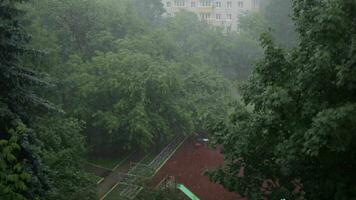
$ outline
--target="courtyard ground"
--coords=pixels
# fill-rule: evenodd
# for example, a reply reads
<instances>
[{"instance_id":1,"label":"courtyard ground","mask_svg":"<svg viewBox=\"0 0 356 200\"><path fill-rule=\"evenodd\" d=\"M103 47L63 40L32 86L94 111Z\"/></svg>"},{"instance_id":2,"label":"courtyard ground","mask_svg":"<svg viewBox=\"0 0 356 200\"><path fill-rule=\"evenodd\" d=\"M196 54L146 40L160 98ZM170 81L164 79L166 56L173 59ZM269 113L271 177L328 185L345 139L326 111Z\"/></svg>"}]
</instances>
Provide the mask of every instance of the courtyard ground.
<instances>
[{"instance_id":1,"label":"courtyard ground","mask_svg":"<svg viewBox=\"0 0 356 200\"><path fill-rule=\"evenodd\" d=\"M173 176L177 182L183 184L202 200L247 200L238 195L224 189L221 185L211 182L208 177L204 176L203 174L205 170L210 170L215 169L223 164L223 157L218 149L211 149L201 144L197 144L197 140L193 137L192 137L186 141L180 148L166 163L157 173L152 182L153 186L157 185L168 176Z\"/></svg>"}]
</instances>

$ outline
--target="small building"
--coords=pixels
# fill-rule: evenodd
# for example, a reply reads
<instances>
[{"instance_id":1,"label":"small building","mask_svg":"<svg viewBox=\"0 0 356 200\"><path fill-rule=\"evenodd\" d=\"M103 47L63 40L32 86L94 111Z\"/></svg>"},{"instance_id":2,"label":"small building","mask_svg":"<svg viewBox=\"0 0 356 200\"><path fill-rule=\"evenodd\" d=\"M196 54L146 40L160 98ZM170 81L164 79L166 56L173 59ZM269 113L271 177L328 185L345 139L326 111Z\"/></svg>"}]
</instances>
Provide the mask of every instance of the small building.
<instances>
[{"instance_id":1,"label":"small building","mask_svg":"<svg viewBox=\"0 0 356 200\"><path fill-rule=\"evenodd\" d=\"M170 17L183 10L189 11L197 14L200 20L204 21L211 25L223 27L227 31L238 31L238 19L241 14L246 12L253 11L259 11L260 5L259 0L161 0L167 12L163 15Z\"/></svg>"}]
</instances>

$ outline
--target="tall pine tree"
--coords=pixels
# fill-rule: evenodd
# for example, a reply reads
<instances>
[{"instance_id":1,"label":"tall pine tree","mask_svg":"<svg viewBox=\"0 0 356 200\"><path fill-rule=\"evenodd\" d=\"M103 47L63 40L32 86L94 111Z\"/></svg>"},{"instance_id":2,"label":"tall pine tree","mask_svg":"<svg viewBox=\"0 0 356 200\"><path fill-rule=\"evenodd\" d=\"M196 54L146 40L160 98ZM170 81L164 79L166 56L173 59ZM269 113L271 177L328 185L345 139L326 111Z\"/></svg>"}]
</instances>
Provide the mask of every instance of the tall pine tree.
<instances>
[{"instance_id":1,"label":"tall pine tree","mask_svg":"<svg viewBox=\"0 0 356 200\"><path fill-rule=\"evenodd\" d=\"M22 26L24 13L17 7L24 0L5 0L0 2L0 199L39 199L43 195L47 185L42 165L34 146L37 140L30 128L31 118L33 118L34 108L39 107L49 107L48 103L40 98L35 94L34 89L44 83L35 72L24 66L23 57L36 57L38 53L26 47L30 39L23 30Z\"/></svg>"}]
</instances>

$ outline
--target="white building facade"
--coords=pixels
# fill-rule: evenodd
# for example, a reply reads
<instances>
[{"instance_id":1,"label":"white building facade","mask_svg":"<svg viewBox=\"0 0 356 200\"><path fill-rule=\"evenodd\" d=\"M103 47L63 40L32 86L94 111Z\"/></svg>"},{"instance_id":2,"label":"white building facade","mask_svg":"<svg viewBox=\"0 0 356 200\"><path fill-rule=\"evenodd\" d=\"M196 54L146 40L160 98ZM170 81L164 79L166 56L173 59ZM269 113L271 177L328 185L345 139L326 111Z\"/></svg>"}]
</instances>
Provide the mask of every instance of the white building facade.
<instances>
[{"instance_id":1,"label":"white building facade","mask_svg":"<svg viewBox=\"0 0 356 200\"><path fill-rule=\"evenodd\" d=\"M165 16L174 16L178 12L184 10L192 12L197 14L200 20L206 21L209 24L222 27L228 31L238 31L238 18L241 13L252 11L258 11L260 6L259 1L261 0L161 0L166 10Z\"/></svg>"}]
</instances>

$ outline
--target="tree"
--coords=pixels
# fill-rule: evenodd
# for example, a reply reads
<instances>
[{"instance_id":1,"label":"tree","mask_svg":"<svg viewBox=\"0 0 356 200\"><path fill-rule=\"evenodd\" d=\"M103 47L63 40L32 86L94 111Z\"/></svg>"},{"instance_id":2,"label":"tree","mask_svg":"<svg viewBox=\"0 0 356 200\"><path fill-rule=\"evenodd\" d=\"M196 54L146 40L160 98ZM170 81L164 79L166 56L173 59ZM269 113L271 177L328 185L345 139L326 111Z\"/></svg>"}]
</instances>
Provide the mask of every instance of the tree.
<instances>
[{"instance_id":1,"label":"tree","mask_svg":"<svg viewBox=\"0 0 356 200\"><path fill-rule=\"evenodd\" d=\"M226 107L224 99L229 94L227 81L213 69L211 62L205 61L210 51L203 49L211 43L205 43L211 35L218 42L218 37L224 34L208 28L195 17L192 23L190 16L169 20L163 24L148 28L146 21L139 18L140 8L135 7L127 0L118 1L114 0L87 1L81 6L82 0L53 2L49 0L43 0L39 2L35 2L29 7L31 15L35 20L31 29L34 33L36 47L44 47L51 55L52 67L42 69L53 76L56 92L46 92L49 98L58 104L71 117L85 121L86 126L83 130L88 137L89 146L95 149L119 147L124 150L141 149L147 149L154 144L164 143L175 135L192 132L194 126L201 130L206 122L221 117ZM70 14L75 15L79 22L78 27L85 26L81 31L88 38L86 43L91 50L89 54L84 54L75 42L67 42L74 38L64 18ZM184 31L191 27L196 29L196 25L205 29L204 40L193 41L201 35L195 33L187 43ZM147 4L155 4L151 9L160 9L156 1L146 1ZM185 49L192 48L188 51L183 51L181 47ZM224 43L217 43L222 48ZM96 20L91 20L94 15ZM192 51L193 56L189 55Z\"/></svg>"},{"instance_id":2,"label":"tree","mask_svg":"<svg viewBox=\"0 0 356 200\"><path fill-rule=\"evenodd\" d=\"M203 22L199 21L198 17L193 13L185 12L180 12L173 18L168 18L167 25L163 27L170 33L172 41L179 47L178 52L175 52L176 59L184 60L201 65L207 65L212 67L225 76L233 80L237 80L239 81L246 80L251 71L250 72L251 66L254 60L262 55L262 51L258 44L257 40L247 33L248 31L239 33L233 32L226 35L222 29L209 26Z\"/></svg>"},{"instance_id":3,"label":"tree","mask_svg":"<svg viewBox=\"0 0 356 200\"><path fill-rule=\"evenodd\" d=\"M78 121L77 119L66 117L60 114L42 116L35 124L34 131L36 129L37 137L41 144L39 149L41 157L44 163L48 168L47 172L50 186L50 190L46 192L45 199L53 200L78 199L96 199L96 185L92 176L84 171L84 164L87 151L85 139L81 133L84 126L83 122Z\"/></svg>"},{"instance_id":4,"label":"tree","mask_svg":"<svg viewBox=\"0 0 356 200\"><path fill-rule=\"evenodd\" d=\"M133 4L137 10L137 11L140 15L140 16L146 20L151 23L155 23L157 24L161 18L165 10L164 11L163 5L161 0L134 0Z\"/></svg>"},{"instance_id":5,"label":"tree","mask_svg":"<svg viewBox=\"0 0 356 200\"><path fill-rule=\"evenodd\" d=\"M191 129L191 123L189 120L189 113L184 109L182 101L186 95L183 90L182 85L182 81L175 71L176 66L158 58L144 53L131 51L121 47L119 52L100 53L89 63L80 63L75 67L82 70L78 73L72 74L78 82L77 95L81 102L72 112L88 123L87 131L91 144L100 147L109 145L114 146L121 146L125 149L148 149L151 145L164 142L177 134L189 133Z\"/></svg>"},{"instance_id":6,"label":"tree","mask_svg":"<svg viewBox=\"0 0 356 200\"><path fill-rule=\"evenodd\" d=\"M44 71L43 53L32 49L42 42L48 44L53 38L36 41L36 44L31 43L30 37L23 31L28 27L23 18L26 13L19 8L27 8L25 4L19 4L20 1L7 1L0 3L1 32L0 55L1 60L0 69L0 85L1 89L0 104L0 190L0 198L11 199L66 199L71 196L75 199L91 199L95 197L93 185L94 182L89 175L82 171L83 156L85 152L83 136L78 132L82 129L76 120L57 116L52 113L57 113L58 109L41 97L39 90L48 92L48 79L34 69ZM49 34L38 29L41 34Z\"/></svg>"},{"instance_id":7,"label":"tree","mask_svg":"<svg viewBox=\"0 0 356 200\"><path fill-rule=\"evenodd\" d=\"M22 61L22 57L37 57L40 53L28 48L29 36L24 32L23 25L23 18L24 12L17 7L21 1L13 0L0 2L0 63L0 197L7 199L37 199L42 197L47 189L47 183L42 164L37 152L34 147L38 142L32 130L29 128L33 119L32 113L35 108L47 109L51 107L49 103L35 94L34 88L46 84L37 73L26 66Z\"/></svg>"},{"instance_id":8,"label":"tree","mask_svg":"<svg viewBox=\"0 0 356 200\"><path fill-rule=\"evenodd\" d=\"M235 191L254 199L260 199L266 195L271 199L298 199L301 195L306 199L352 199L356 197L354 167L356 163L355 154L356 107L355 66L356 60L355 53L355 38L356 3L350 0L316 1L295 0L293 8L298 31L300 35L300 43L295 49L288 51L275 47L270 36L264 35L261 41L265 51L265 57L257 64L249 81L243 88L243 100L249 107L241 105L236 106L236 110L227 122L222 122L213 126L215 141L222 145L225 161L225 167L209 174L212 180L222 184L231 191ZM240 170L244 170L244 175L239 174Z\"/></svg>"}]
</instances>

